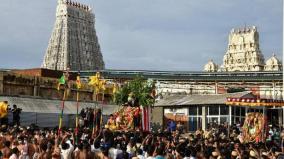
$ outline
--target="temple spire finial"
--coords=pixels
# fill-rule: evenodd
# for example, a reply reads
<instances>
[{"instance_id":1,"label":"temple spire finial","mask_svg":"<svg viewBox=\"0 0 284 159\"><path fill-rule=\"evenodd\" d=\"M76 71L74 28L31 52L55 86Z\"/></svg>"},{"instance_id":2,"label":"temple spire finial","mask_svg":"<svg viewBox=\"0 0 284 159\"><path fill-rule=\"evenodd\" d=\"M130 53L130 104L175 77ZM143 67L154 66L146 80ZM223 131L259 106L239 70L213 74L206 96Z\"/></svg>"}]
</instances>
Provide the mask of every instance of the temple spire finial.
<instances>
[{"instance_id":1,"label":"temple spire finial","mask_svg":"<svg viewBox=\"0 0 284 159\"><path fill-rule=\"evenodd\" d=\"M62 4L64 1L65 0L58 0L58 4Z\"/></svg>"}]
</instances>

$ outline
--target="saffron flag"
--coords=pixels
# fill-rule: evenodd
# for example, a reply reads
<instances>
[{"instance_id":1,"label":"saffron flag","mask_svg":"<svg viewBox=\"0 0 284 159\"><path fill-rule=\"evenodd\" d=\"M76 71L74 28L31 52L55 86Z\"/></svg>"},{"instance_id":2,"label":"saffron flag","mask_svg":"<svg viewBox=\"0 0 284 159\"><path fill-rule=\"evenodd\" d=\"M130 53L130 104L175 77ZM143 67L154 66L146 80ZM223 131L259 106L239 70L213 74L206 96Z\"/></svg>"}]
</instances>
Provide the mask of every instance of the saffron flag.
<instances>
[{"instance_id":1,"label":"saffron flag","mask_svg":"<svg viewBox=\"0 0 284 159\"><path fill-rule=\"evenodd\" d=\"M91 76L90 79L89 85L95 86L98 85L100 78L100 74L98 71L95 76Z\"/></svg>"},{"instance_id":2,"label":"saffron flag","mask_svg":"<svg viewBox=\"0 0 284 159\"><path fill-rule=\"evenodd\" d=\"M118 92L118 84L114 83L113 85L113 89L112 93L115 94Z\"/></svg>"},{"instance_id":3,"label":"saffron flag","mask_svg":"<svg viewBox=\"0 0 284 159\"><path fill-rule=\"evenodd\" d=\"M89 78L90 80L88 84L92 86L93 87L95 92L98 93L101 91L105 91L106 89L105 84L106 86L106 81L100 78L100 74L98 71L95 76L92 76Z\"/></svg>"},{"instance_id":4,"label":"saffron flag","mask_svg":"<svg viewBox=\"0 0 284 159\"><path fill-rule=\"evenodd\" d=\"M106 86L106 81L104 80L100 80L99 85L99 89L105 91L106 89L105 84Z\"/></svg>"},{"instance_id":5,"label":"saffron flag","mask_svg":"<svg viewBox=\"0 0 284 159\"><path fill-rule=\"evenodd\" d=\"M76 81L76 83L77 89L81 89L82 85L80 80L80 76L77 76Z\"/></svg>"},{"instance_id":6,"label":"saffron flag","mask_svg":"<svg viewBox=\"0 0 284 159\"><path fill-rule=\"evenodd\" d=\"M97 76L91 76L90 78L90 82L88 84L92 86L96 86L98 82L98 80Z\"/></svg>"},{"instance_id":7,"label":"saffron flag","mask_svg":"<svg viewBox=\"0 0 284 159\"><path fill-rule=\"evenodd\" d=\"M65 81L65 76L63 74L60 79L58 81L58 85L57 89L60 90L60 86L63 85L65 85L66 79Z\"/></svg>"},{"instance_id":8,"label":"saffron flag","mask_svg":"<svg viewBox=\"0 0 284 159\"><path fill-rule=\"evenodd\" d=\"M116 96L115 96L118 91L118 84L114 83L113 86L112 94L113 96L113 102L117 101L116 100Z\"/></svg>"}]
</instances>

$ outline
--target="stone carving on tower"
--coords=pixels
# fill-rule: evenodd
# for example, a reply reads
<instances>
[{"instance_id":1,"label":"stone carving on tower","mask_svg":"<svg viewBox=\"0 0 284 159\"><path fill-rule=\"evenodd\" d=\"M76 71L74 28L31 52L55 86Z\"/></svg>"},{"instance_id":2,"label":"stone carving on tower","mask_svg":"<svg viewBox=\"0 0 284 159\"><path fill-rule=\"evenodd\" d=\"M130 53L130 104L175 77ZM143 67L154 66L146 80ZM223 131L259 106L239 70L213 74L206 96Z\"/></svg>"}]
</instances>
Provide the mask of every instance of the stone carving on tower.
<instances>
[{"instance_id":1,"label":"stone carving on tower","mask_svg":"<svg viewBox=\"0 0 284 159\"><path fill-rule=\"evenodd\" d=\"M218 65L214 63L212 59L210 60L209 61L204 67L204 71L207 72L217 72L218 70Z\"/></svg>"},{"instance_id":2,"label":"stone carving on tower","mask_svg":"<svg viewBox=\"0 0 284 159\"><path fill-rule=\"evenodd\" d=\"M234 71L263 71L264 67L264 58L261 52L259 45L259 34L256 27L252 26L253 27L247 27L240 29L232 29L230 34L229 35L229 39L228 48L226 54L224 55L222 69L229 72Z\"/></svg>"},{"instance_id":3,"label":"stone carving on tower","mask_svg":"<svg viewBox=\"0 0 284 159\"><path fill-rule=\"evenodd\" d=\"M94 15L90 7L86 5L68 0L58 0L56 15L56 20L50 40L45 54L43 62L41 67L56 70L67 70L68 67L71 70L97 70L104 69L104 63L103 58L94 25L95 25Z\"/></svg>"},{"instance_id":4,"label":"stone carving on tower","mask_svg":"<svg viewBox=\"0 0 284 159\"><path fill-rule=\"evenodd\" d=\"M281 71L282 69L282 65L281 61L277 58L275 54L273 54L273 56L266 61L266 64L264 68L265 71Z\"/></svg>"}]
</instances>

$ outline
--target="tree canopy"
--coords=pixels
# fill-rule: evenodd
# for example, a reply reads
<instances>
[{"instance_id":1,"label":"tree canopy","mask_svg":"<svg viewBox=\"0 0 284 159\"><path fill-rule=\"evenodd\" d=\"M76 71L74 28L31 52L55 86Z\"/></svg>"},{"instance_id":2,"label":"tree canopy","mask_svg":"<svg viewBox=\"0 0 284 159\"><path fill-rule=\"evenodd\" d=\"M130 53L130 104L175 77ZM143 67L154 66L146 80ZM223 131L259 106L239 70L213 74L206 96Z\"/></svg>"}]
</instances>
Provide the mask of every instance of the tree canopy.
<instances>
[{"instance_id":1,"label":"tree canopy","mask_svg":"<svg viewBox=\"0 0 284 159\"><path fill-rule=\"evenodd\" d=\"M115 103L121 105L128 104L126 105L135 106L151 106L154 104L155 100L155 86L154 81L150 80L146 80L141 77L136 77L136 78L132 80L125 83L114 95Z\"/></svg>"}]
</instances>

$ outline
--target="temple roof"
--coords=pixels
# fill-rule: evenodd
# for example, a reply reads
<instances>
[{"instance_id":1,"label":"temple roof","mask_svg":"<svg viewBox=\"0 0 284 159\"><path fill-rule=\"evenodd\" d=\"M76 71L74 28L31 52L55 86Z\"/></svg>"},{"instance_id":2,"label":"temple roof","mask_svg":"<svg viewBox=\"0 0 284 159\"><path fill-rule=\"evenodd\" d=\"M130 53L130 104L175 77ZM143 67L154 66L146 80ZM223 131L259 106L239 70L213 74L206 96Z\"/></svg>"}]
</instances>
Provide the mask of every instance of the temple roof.
<instances>
[{"instance_id":1,"label":"temple roof","mask_svg":"<svg viewBox=\"0 0 284 159\"><path fill-rule=\"evenodd\" d=\"M205 105L224 104L226 103L228 97L240 98L243 97L255 97L249 91L245 91L243 92L232 93L220 94L202 94L204 95L199 94L189 95L172 95L174 94L164 96L162 99L158 100L155 106L177 106L196 105L201 105L201 104Z\"/></svg>"},{"instance_id":2,"label":"temple roof","mask_svg":"<svg viewBox=\"0 0 284 159\"><path fill-rule=\"evenodd\" d=\"M277 58L275 54L273 54L271 58L270 58L266 61L266 65L281 65L282 64L281 61Z\"/></svg>"},{"instance_id":3,"label":"temple roof","mask_svg":"<svg viewBox=\"0 0 284 159\"><path fill-rule=\"evenodd\" d=\"M59 113L61 110L61 102L63 101L58 100L54 100L38 98L30 97L25 97L5 96L0 96L0 101L7 101L11 108L14 104L18 106L18 108L22 108L23 112L30 112L46 114L51 113ZM76 114L76 101L65 101L64 115L65 114ZM102 107L103 107L104 111L103 112L104 115L108 115L113 113L117 111L118 107L119 106L115 105L98 104L97 108ZM83 108L95 108L95 103L91 102L80 102L79 105L79 111Z\"/></svg>"}]
</instances>

